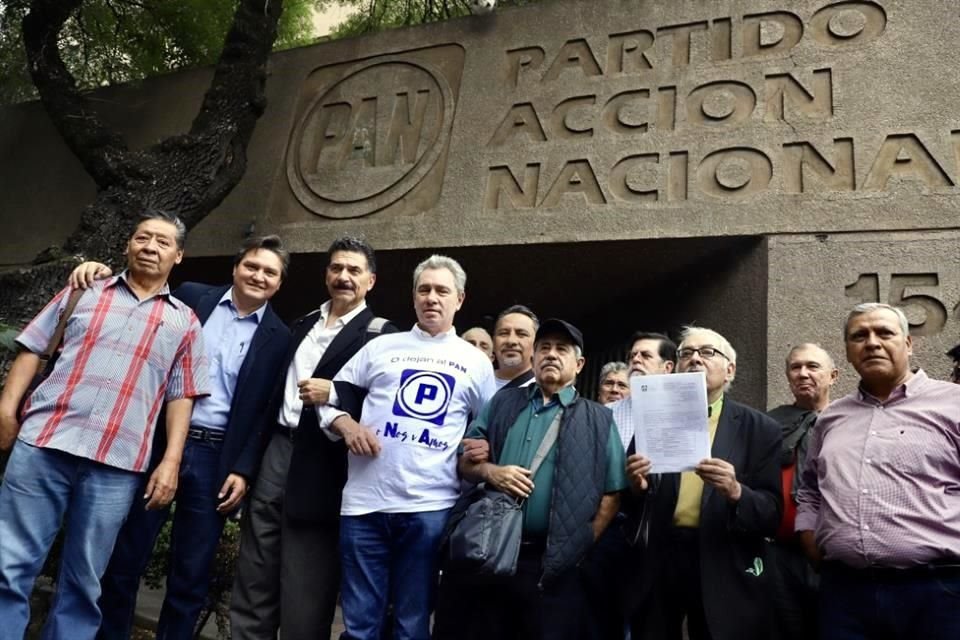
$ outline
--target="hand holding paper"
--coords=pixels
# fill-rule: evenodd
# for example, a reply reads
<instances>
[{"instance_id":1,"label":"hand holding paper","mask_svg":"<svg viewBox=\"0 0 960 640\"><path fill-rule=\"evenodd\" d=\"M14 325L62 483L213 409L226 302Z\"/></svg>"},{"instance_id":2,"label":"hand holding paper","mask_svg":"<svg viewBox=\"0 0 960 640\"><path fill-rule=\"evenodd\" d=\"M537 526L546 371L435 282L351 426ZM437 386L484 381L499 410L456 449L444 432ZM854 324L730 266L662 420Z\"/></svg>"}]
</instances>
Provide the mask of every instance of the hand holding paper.
<instances>
[{"instance_id":1,"label":"hand holding paper","mask_svg":"<svg viewBox=\"0 0 960 640\"><path fill-rule=\"evenodd\" d=\"M710 457L706 385L704 372L638 376L631 377L631 393L634 415L636 451L652 462L650 473L669 473L695 470L699 463Z\"/></svg>"}]
</instances>

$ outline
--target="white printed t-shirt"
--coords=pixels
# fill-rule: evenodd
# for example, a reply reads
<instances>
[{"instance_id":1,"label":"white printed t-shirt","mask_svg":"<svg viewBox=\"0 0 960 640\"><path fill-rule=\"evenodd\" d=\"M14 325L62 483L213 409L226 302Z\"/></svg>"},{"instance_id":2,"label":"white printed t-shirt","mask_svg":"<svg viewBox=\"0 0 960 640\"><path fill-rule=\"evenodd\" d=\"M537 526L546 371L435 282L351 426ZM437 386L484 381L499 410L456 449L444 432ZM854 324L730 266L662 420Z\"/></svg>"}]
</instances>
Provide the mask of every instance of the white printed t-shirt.
<instances>
[{"instance_id":1,"label":"white printed t-shirt","mask_svg":"<svg viewBox=\"0 0 960 640\"><path fill-rule=\"evenodd\" d=\"M410 332L383 335L367 343L336 375L334 383L348 383L367 391L362 407L361 424L371 429L380 440L381 450L377 457L357 456L348 452L348 478L343 491L341 515L356 516L375 512L408 513L435 511L452 507L459 495L460 483L456 471L457 449L470 419L475 418L496 390L494 372L490 360L479 350L457 336L455 330L432 337L415 325ZM340 414L336 392L332 391L328 405L318 408L321 427L329 432L330 425Z\"/></svg>"}]
</instances>

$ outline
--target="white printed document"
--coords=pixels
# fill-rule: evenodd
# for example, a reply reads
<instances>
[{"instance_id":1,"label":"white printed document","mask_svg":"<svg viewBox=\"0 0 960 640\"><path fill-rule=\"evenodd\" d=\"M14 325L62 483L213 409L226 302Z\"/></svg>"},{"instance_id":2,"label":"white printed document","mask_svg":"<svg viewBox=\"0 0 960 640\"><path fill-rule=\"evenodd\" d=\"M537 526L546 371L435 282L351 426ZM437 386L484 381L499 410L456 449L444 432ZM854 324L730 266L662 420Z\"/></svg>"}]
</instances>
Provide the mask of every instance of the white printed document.
<instances>
[{"instance_id":1,"label":"white printed document","mask_svg":"<svg viewBox=\"0 0 960 640\"><path fill-rule=\"evenodd\" d=\"M708 425L708 410L705 377L703 372L634 376L630 377L632 405L634 416L636 451L652 461L652 473L668 473L691 471L702 459L710 457L710 447Z\"/></svg>"}]
</instances>

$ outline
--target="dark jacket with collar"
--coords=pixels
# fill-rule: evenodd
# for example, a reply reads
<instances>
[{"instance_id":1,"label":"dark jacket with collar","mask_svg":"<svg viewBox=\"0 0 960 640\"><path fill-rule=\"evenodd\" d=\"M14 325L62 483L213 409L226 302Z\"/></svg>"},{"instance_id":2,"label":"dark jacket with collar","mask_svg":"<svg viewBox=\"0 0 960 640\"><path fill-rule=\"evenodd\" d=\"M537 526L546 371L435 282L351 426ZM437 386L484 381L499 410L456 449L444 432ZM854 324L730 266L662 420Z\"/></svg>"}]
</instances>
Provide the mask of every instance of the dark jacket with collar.
<instances>
[{"instance_id":1,"label":"dark jacket with collar","mask_svg":"<svg viewBox=\"0 0 960 640\"><path fill-rule=\"evenodd\" d=\"M284 513L295 520L318 523L337 523L339 516L342 490L346 480L347 467L346 448L342 441L333 442L321 431L316 410L307 405L302 412L298 426L293 435L293 451L288 472L284 500ZM368 332L368 328L375 315L368 306L344 326L331 342L313 371L312 377L332 380L339 371L367 342L380 334ZM268 425L275 424L282 404L286 374L300 344L320 318L320 311L316 310L294 322L291 328L293 337L271 405L271 411L268 415ZM392 333L398 330L388 322L379 333Z\"/></svg>"},{"instance_id":2,"label":"dark jacket with collar","mask_svg":"<svg viewBox=\"0 0 960 640\"><path fill-rule=\"evenodd\" d=\"M521 388L529 382L534 379L535 375L532 368L517 376L511 380L498 391L514 388Z\"/></svg>"},{"instance_id":3,"label":"dark jacket with collar","mask_svg":"<svg viewBox=\"0 0 960 640\"><path fill-rule=\"evenodd\" d=\"M609 409L576 395L570 403L564 407L559 430L546 547L543 558L543 583L547 584L578 564L593 544L593 520L604 494L608 464L607 448L613 416ZM492 461L496 463L500 458L508 431L530 404L531 388L503 388L492 398L490 407L488 437Z\"/></svg>"},{"instance_id":4,"label":"dark jacket with collar","mask_svg":"<svg viewBox=\"0 0 960 640\"><path fill-rule=\"evenodd\" d=\"M240 369L232 398L228 423L218 465L218 477L221 484L230 472L242 475L250 482L255 475L259 462L259 450L258 435L270 397L270 392L289 344L290 332L268 303ZM217 304L230 286L214 286L188 282L178 287L172 294L194 310L201 323L205 324ZM165 429L159 428L154 444L153 462L158 464L166 445Z\"/></svg>"},{"instance_id":5,"label":"dark jacket with collar","mask_svg":"<svg viewBox=\"0 0 960 640\"><path fill-rule=\"evenodd\" d=\"M710 455L733 464L743 494L737 505L732 505L709 485L704 485L699 522L700 581L707 623L713 640L765 640L768 636L768 570L764 565L765 538L776 534L782 511L780 467L781 430L777 423L764 414L725 397ZM665 572L671 571L669 554L665 553L679 491L680 473L653 476L646 496L629 500L630 529L634 529L644 508L649 522L649 541L639 552L639 565L631 572L635 579L628 592L628 611L642 610L647 622L648 637L663 637L664 630L658 616L663 607L658 603L656 586Z\"/></svg>"}]
</instances>

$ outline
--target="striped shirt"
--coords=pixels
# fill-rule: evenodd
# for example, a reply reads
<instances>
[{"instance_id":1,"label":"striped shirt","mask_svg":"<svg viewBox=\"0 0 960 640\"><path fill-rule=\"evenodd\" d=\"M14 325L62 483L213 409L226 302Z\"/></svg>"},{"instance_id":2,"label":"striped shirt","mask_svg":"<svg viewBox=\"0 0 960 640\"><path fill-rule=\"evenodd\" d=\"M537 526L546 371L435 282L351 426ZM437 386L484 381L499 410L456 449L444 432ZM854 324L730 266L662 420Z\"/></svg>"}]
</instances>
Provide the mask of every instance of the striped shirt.
<instances>
[{"instance_id":1,"label":"striped shirt","mask_svg":"<svg viewBox=\"0 0 960 640\"><path fill-rule=\"evenodd\" d=\"M628 449L631 441L634 437L635 431L631 398L629 397L604 405L612 410L614 417L614 421L624 450Z\"/></svg>"},{"instance_id":2,"label":"striped shirt","mask_svg":"<svg viewBox=\"0 0 960 640\"><path fill-rule=\"evenodd\" d=\"M164 401L202 396L208 394L208 373L201 326L192 309L170 295L167 285L153 296L140 301L126 283L126 273L95 283L80 299L67 323L61 354L51 375L35 390L26 405L19 439L31 445L55 449L130 471L144 471L149 458L158 413ZM40 354L47 348L69 296L69 288L62 290L25 328L17 340L24 348Z\"/></svg>"},{"instance_id":3,"label":"striped shirt","mask_svg":"<svg viewBox=\"0 0 960 640\"><path fill-rule=\"evenodd\" d=\"M813 431L797 500L796 531L812 530L826 558L857 568L873 566L899 568L960 559L960 385L931 379L920 370L882 402L859 390L831 404L819 417Z\"/></svg>"}]
</instances>

